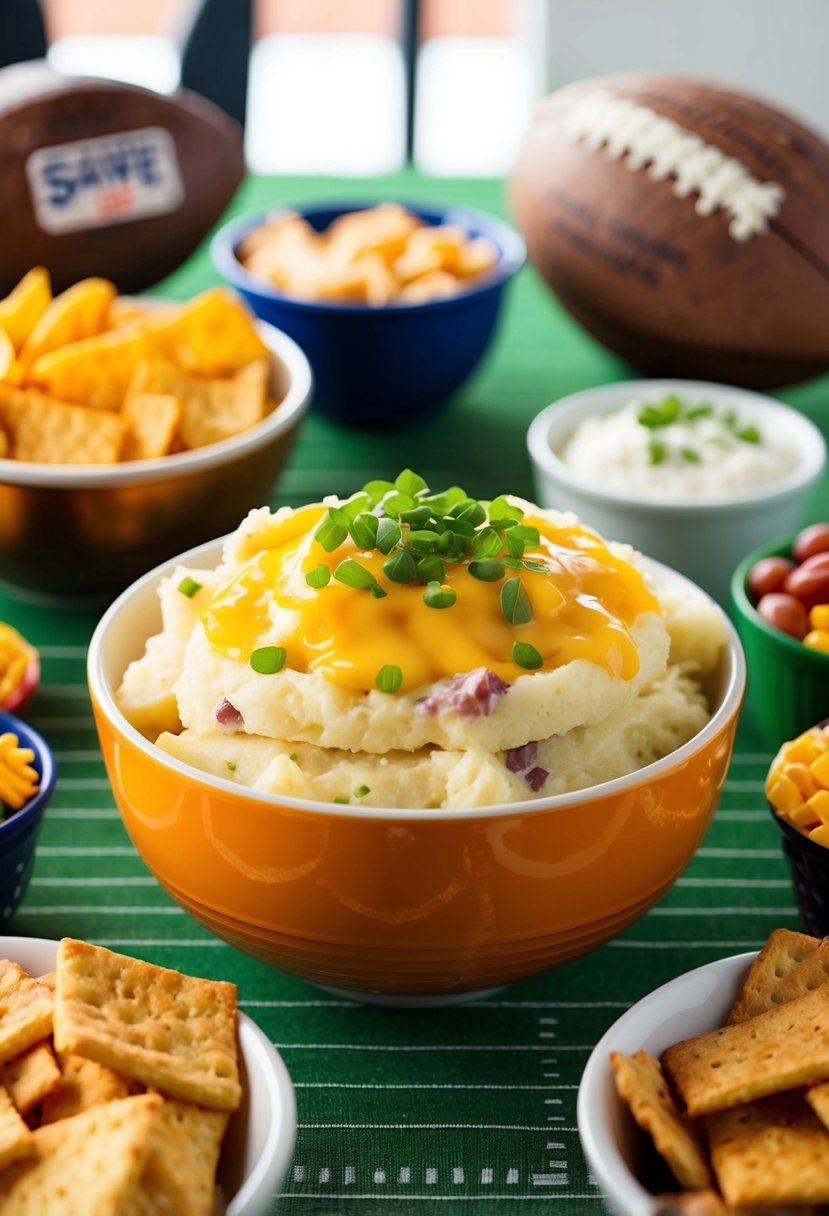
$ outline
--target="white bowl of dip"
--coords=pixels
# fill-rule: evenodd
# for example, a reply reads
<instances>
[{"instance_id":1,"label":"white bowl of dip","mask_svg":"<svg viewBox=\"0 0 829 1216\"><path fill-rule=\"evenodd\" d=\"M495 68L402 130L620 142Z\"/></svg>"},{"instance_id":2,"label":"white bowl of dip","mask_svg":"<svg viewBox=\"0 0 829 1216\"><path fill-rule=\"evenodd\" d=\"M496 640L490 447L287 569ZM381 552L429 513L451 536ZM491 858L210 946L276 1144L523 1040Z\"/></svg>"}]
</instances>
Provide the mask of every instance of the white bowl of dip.
<instances>
[{"instance_id":1,"label":"white bowl of dip","mask_svg":"<svg viewBox=\"0 0 829 1216\"><path fill-rule=\"evenodd\" d=\"M544 507L575 511L582 520L610 539L626 541L644 553L681 571L724 605L728 602L729 579L736 565L753 547L792 532L806 521L811 491L826 464L826 444L820 430L799 411L765 396L730 386L687 380L625 381L579 392L548 405L529 425L528 446L534 469L537 501ZM618 415L632 403L658 406L671 395L692 406L710 405L712 412L688 423L682 434L658 427L651 429ZM718 445L716 424L729 409L737 418ZM728 443L748 427L760 439ZM689 459L679 455L679 444L691 452ZM651 442L667 449L656 448L653 464ZM578 461L571 455L580 448Z\"/></svg>"}]
</instances>

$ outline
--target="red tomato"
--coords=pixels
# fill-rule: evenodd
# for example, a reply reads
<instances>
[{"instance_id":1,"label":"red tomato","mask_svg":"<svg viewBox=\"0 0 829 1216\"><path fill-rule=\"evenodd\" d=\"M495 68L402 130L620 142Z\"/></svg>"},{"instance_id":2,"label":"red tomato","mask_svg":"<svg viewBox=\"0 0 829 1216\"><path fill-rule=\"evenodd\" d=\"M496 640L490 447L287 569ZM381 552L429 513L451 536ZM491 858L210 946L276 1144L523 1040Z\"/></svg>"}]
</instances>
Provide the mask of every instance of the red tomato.
<instances>
[{"instance_id":1,"label":"red tomato","mask_svg":"<svg viewBox=\"0 0 829 1216\"><path fill-rule=\"evenodd\" d=\"M809 629L807 611L802 602L791 595L782 593L769 593L761 598L757 605L757 611L767 623L801 641Z\"/></svg>"},{"instance_id":2,"label":"red tomato","mask_svg":"<svg viewBox=\"0 0 829 1216\"><path fill-rule=\"evenodd\" d=\"M806 559L818 553L829 551L829 522L814 524L806 527L797 535L793 543L792 550L793 557L797 563L801 563Z\"/></svg>"},{"instance_id":3,"label":"red tomato","mask_svg":"<svg viewBox=\"0 0 829 1216\"><path fill-rule=\"evenodd\" d=\"M761 559L752 566L747 578L748 589L754 598L756 602L766 594L781 591L787 576L795 567L794 562L784 557L778 556L772 556Z\"/></svg>"},{"instance_id":4,"label":"red tomato","mask_svg":"<svg viewBox=\"0 0 829 1216\"><path fill-rule=\"evenodd\" d=\"M797 598L808 609L816 605L829 602L829 553L815 555L793 570L787 577L784 584L784 589L786 593Z\"/></svg>"}]
</instances>

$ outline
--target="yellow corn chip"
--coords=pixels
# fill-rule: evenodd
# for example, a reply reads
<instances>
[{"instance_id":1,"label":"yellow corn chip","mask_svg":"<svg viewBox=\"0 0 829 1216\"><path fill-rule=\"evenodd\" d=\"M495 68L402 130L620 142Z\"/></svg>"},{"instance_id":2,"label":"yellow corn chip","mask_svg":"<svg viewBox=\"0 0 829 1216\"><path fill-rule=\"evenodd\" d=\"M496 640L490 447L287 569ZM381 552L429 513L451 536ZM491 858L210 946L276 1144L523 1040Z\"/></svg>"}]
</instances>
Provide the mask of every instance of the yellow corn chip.
<instances>
[{"instance_id":1,"label":"yellow corn chip","mask_svg":"<svg viewBox=\"0 0 829 1216\"><path fill-rule=\"evenodd\" d=\"M11 437L11 454L14 459L48 463L107 463L118 460L124 436L125 423L120 415L72 404L45 396L35 391L10 389L0 386L0 420Z\"/></svg>"},{"instance_id":2,"label":"yellow corn chip","mask_svg":"<svg viewBox=\"0 0 829 1216\"><path fill-rule=\"evenodd\" d=\"M211 1216L214 1210L214 1182L222 1138L229 1117L226 1112L206 1110L194 1105L166 1100L159 1110L151 1136L151 1151L134 1193L124 1209L123 1216L156 1216L160 1213L185 1213L189 1216Z\"/></svg>"},{"instance_id":3,"label":"yellow corn chip","mask_svg":"<svg viewBox=\"0 0 829 1216\"><path fill-rule=\"evenodd\" d=\"M121 407L131 378L139 361L146 352L147 342L144 325L137 323L71 343L36 358L30 368L30 382L43 387L51 396L90 407L115 411Z\"/></svg>"},{"instance_id":4,"label":"yellow corn chip","mask_svg":"<svg viewBox=\"0 0 829 1216\"><path fill-rule=\"evenodd\" d=\"M115 284L100 278L89 278L76 283L54 298L33 327L20 353L23 365L30 365L40 356L69 344L75 343L102 333L105 327L110 307L116 296Z\"/></svg>"},{"instance_id":5,"label":"yellow corn chip","mask_svg":"<svg viewBox=\"0 0 829 1216\"><path fill-rule=\"evenodd\" d=\"M54 1029L56 1049L84 1056L179 1099L222 1110L236 1109L241 1098L236 1048L236 989L229 983L199 979L71 939L62 939L58 950Z\"/></svg>"},{"instance_id":6,"label":"yellow corn chip","mask_svg":"<svg viewBox=\"0 0 829 1216\"><path fill-rule=\"evenodd\" d=\"M58 1058L60 1086L43 1101L41 1121L44 1125L76 1115L82 1111L129 1095L130 1090L126 1080L114 1071L91 1060L69 1053L60 1053Z\"/></svg>"},{"instance_id":7,"label":"yellow corn chip","mask_svg":"<svg viewBox=\"0 0 829 1216\"><path fill-rule=\"evenodd\" d=\"M30 1155L35 1151L35 1143L33 1135L13 1103L10 1094L0 1086L0 1171L13 1162Z\"/></svg>"},{"instance_id":8,"label":"yellow corn chip","mask_svg":"<svg viewBox=\"0 0 829 1216\"><path fill-rule=\"evenodd\" d=\"M49 274L44 267L35 267L27 273L6 298L0 301L0 323L13 343L16 351L20 351L34 326L49 304L52 298Z\"/></svg>"},{"instance_id":9,"label":"yellow corn chip","mask_svg":"<svg viewBox=\"0 0 829 1216\"><path fill-rule=\"evenodd\" d=\"M15 369L16 361L15 349L12 341L7 331L0 325L0 380L8 381L10 377L13 378L17 374Z\"/></svg>"},{"instance_id":10,"label":"yellow corn chip","mask_svg":"<svg viewBox=\"0 0 829 1216\"><path fill-rule=\"evenodd\" d=\"M411 235L420 225L420 220L397 203L385 203L371 209L346 213L335 219L327 229L325 235L331 260L344 264L368 254L376 254L387 261L394 260L402 254Z\"/></svg>"},{"instance_id":11,"label":"yellow corn chip","mask_svg":"<svg viewBox=\"0 0 829 1216\"><path fill-rule=\"evenodd\" d=\"M259 361L254 361L254 370L248 375L239 372L233 380L205 380L183 373L167 361L157 359L141 361L129 389L129 399L140 393L167 394L178 399L181 409L177 433L185 448L196 448L228 438L256 424L265 415L265 386L256 370L260 366Z\"/></svg>"},{"instance_id":12,"label":"yellow corn chip","mask_svg":"<svg viewBox=\"0 0 829 1216\"><path fill-rule=\"evenodd\" d=\"M122 411L126 429L121 456L122 460L134 460L158 458L168 453L181 415L181 405L176 397L169 394L147 393L128 393Z\"/></svg>"},{"instance_id":13,"label":"yellow corn chip","mask_svg":"<svg viewBox=\"0 0 829 1216\"><path fill-rule=\"evenodd\" d=\"M40 1104L61 1085L61 1073L49 1042L40 1042L0 1066L0 1084L7 1089L18 1111L25 1114Z\"/></svg>"},{"instance_id":14,"label":"yellow corn chip","mask_svg":"<svg viewBox=\"0 0 829 1216\"><path fill-rule=\"evenodd\" d=\"M711 1185L712 1177L693 1130L679 1110L658 1062L645 1051L640 1051L630 1058L616 1051L610 1054L618 1093L628 1105L637 1124L651 1136L656 1149L668 1164L680 1185L689 1190L701 1190Z\"/></svg>"},{"instance_id":15,"label":"yellow corn chip","mask_svg":"<svg viewBox=\"0 0 829 1216\"><path fill-rule=\"evenodd\" d=\"M801 1093L781 1095L713 1114L705 1120L715 1172L725 1199L731 1205L768 1205L782 1203L800 1203L829 1202L829 1137L823 1125L808 1107Z\"/></svg>"},{"instance_id":16,"label":"yellow corn chip","mask_svg":"<svg viewBox=\"0 0 829 1216\"><path fill-rule=\"evenodd\" d=\"M0 960L0 1063L4 1063L49 1035L51 1031L54 1006L54 997L48 986L31 977L16 963L6 960Z\"/></svg>"},{"instance_id":17,"label":"yellow corn chip","mask_svg":"<svg viewBox=\"0 0 829 1216\"><path fill-rule=\"evenodd\" d=\"M232 375L251 361L268 356L267 348L257 333L253 320L243 305L223 288L213 288L201 294L182 307L177 316L172 320L162 317L148 319L148 348L169 359L186 371L208 377Z\"/></svg>"},{"instance_id":18,"label":"yellow corn chip","mask_svg":"<svg viewBox=\"0 0 829 1216\"><path fill-rule=\"evenodd\" d=\"M445 298L458 294L458 283L454 276L446 271L439 270L414 279L401 288L396 298L402 303L420 303L435 299Z\"/></svg>"},{"instance_id":19,"label":"yellow corn chip","mask_svg":"<svg viewBox=\"0 0 829 1216\"><path fill-rule=\"evenodd\" d=\"M31 1158L17 1162L0 1175L0 1212L15 1216L120 1216L134 1189L150 1150L152 1126L162 1102L159 1094L144 1094L99 1106L68 1119L39 1128L33 1134L35 1152Z\"/></svg>"}]
</instances>

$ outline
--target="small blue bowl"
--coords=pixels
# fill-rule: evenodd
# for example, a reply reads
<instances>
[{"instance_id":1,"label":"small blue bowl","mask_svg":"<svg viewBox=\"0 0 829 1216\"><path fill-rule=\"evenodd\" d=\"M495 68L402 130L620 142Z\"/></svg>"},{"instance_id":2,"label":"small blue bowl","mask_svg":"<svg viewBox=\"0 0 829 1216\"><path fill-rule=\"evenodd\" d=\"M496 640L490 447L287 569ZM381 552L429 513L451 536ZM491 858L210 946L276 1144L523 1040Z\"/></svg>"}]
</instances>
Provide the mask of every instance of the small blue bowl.
<instances>
[{"instance_id":1,"label":"small blue bowl","mask_svg":"<svg viewBox=\"0 0 829 1216\"><path fill-rule=\"evenodd\" d=\"M56 767L52 751L39 734L14 715L0 711L0 734L12 731L18 738L21 746L31 748L35 755L33 765L41 779L38 791L20 810L9 812L8 817L0 822L0 926L5 925L14 914L23 897L33 869L36 841L43 813L53 791L56 778Z\"/></svg>"},{"instance_id":2,"label":"small blue bowl","mask_svg":"<svg viewBox=\"0 0 829 1216\"><path fill-rule=\"evenodd\" d=\"M455 296L421 303L393 304L377 307L363 304L307 301L291 298L244 269L235 253L245 235L264 223L271 211L229 222L214 237L211 250L215 268L244 296L257 316L285 331L301 346L311 362L315 379L314 409L341 423L392 429L431 418L478 364L493 333L505 285L526 261L526 248L520 236L506 223L490 215L457 207L423 207L405 203L406 208L429 225L457 224L472 237L486 236L499 248L500 258L493 270ZM376 205L370 202L294 208L318 231L324 231L337 216Z\"/></svg>"}]
</instances>

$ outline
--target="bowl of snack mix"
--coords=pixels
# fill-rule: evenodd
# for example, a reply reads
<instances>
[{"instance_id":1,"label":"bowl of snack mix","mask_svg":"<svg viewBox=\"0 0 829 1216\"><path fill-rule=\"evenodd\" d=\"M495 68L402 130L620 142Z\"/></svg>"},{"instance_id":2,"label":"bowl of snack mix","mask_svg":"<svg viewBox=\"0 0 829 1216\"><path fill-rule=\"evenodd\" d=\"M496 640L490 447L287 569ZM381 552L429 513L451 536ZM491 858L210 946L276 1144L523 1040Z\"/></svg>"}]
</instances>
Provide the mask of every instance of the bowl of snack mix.
<instances>
[{"instance_id":1,"label":"bowl of snack mix","mask_svg":"<svg viewBox=\"0 0 829 1216\"><path fill-rule=\"evenodd\" d=\"M213 238L212 253L217 270L243 295L258 316L290 334L308 354L315 375L314 407L340 422L386 428L418 423L434 415L480 362L494 330L506 283L524 264L526 253L522 238L503 220L464 208L389 204L322 204L261 214L230 222Z\"/></svg>"},{"instance_id":2,"label":"bowl of snack mix","mask_svg":"<svg viewBox=\"0 0 829 1216\"><path fill-rule=\"evenodd\" d=\"M619 1216L654 1216L659 1212L684 1212L691 1216L724 1216L736 1210L815 1211L810 1205L829 1201L829 1000L827 943L822 939L784 929L774 930L761 951L722 958L681 975L642 998L612 1025L589 1056L580 1084L577 1105L578 1128L585 1155L612 1212Z\"/></svg>"},{"instance_id":3,"label":"bowl of snack mix","mask_svg":"<svg viewBox=\"0 0 829 1216\"><path fill-rule=\"evenodd\" d=\"M90 645L87 677L105 762L125 825L146 863L172 897L219 936L262 960L327 987L382 1001L448 1000L525 978L592 949L638 918L674 881L697 848L714 811L729 760L744 682L742 652L722 609L686 579L623 546L609 544L570 514L548 512L508 494L480 503L457 487L435 492L407 469L394 482L374 480L348 499L251 513L233 535L181 556L137 581L103 615Z\"/></svg>"},{"instance_id":4,"label":"bowl of snack mix","mask_svg":"<svg viewBox=\"0 0 829 1216\"><path fill-rule=\"evenodd\" d=\"M0 974L4 995L4 1031L0 1048L5 1090L3 1155L0 1159L0 1206L4 1211L189 1213L195 1216L267 1216L289 1165L295 1142L296 1110L292 1083L281 1057L256 1023L238 1010L235 984L188 975L83 941L0 936Z\"/></svg>"},{"instance_id":5,"label":"bowl of snack mix","mask_svg":"<svg viewBox=\"0 0 829 1216\"><path fill-rule=\"evenodd\" d=\"M311 394L311 375L307 360L291 338L249 315L245 305L225 289L214 288L184 303L118 298L113 284L101 279L86 279L52 298L47 272L37 267L0 304L0 577L27 590L74 597L99 597L119 588L157 562L230 526L249 507L264 500L283 465Z\"/></svg>"},{"instance_id":6,"label":"bowl of snack mix","mask_svg":"<svg viewBox=\"0 0 829 1216\"><path fill-rule=\"evenodd\" d=\"M734 571L731 588L735 623L747 656L749 673L748 695L752 713L769 749L777 749L783 740L791 739L829 715L829 523L819 522L749 553Z\"/></svg>"},{"instance_id":7,"label":"bowl of snack mix","mask_svg":"<svg viewBox=\"0 0 829 1216\"><path fill-rule=\"evenodd\" d=\"M15 715L0 710L0 923L6 924L14 914L22 899L30 879L34 863L36 842L43 814L53 791L56 778L56 768L51 750L39 734Z\"/></svg>"},{"instance_id":8,"label":"bowl of snack mix","mask_svg":"<svg viewBox=\"0 0 829 1216\"><path fill-rule=\"evenodd\" d=\"M574 510L609 537L627 540L643 552L680 570L726 606L732 571L745 554L772 536L788 533L803 520L811 492L825 465L827 447L819 429L799 411L766 396L726 385L684 380L654 380L613 383L575 393L549 405L530 423L528 442L539 499L544 505Z\"/></svg>"}]
</instances>

